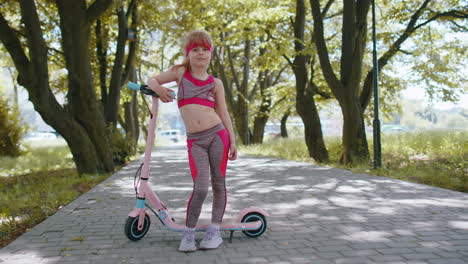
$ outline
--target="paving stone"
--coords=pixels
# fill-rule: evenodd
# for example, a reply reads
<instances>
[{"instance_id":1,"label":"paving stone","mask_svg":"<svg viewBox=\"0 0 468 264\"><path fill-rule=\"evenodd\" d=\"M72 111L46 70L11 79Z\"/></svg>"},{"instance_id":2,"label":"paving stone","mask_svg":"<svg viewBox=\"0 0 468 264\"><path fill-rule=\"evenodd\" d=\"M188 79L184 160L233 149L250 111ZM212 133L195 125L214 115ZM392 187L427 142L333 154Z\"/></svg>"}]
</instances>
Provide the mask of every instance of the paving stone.
<instances>
[{"instance_id":1,"label":"paving stone","mask_svg":"<svg viewBox=\"0 0 468 264\"><path fill-rule=\"evenodd\" d=\"M402 256L407 259L411 260L418 259L431 259L438 258L438 256L433 254L425 253L415 253L413 254L403 254Z\"/></svg>"},{"instance_id":2,"label":"paving stone","mask_svg":"<svg viewBox=\"0 0 468 264\"><path fill-rule=\"evenodd\" d=\"M445 259L441 259L429 260L429 263L432 264L464 264L468 263L468 261L466 258L465 260L461 259L452 259L449 258Z\"/></svg>"},{"instance_id":3,"label":"paving stone","mask_svg":"<svg viewBox=\"0 0 468 264\"><path fill-rule=\"evenodd\" d=\"M339 258L335 260L335 263L340 264L360 264L375 263L369 259L365 257L355 257L353 258Z\"/></svg>"},{"instance_id":4,"label":"paving stone","mask_svg":"<svg viewBox=\"0 0 468 264\"><path fill-rule=\"evenodd\" d=\"M124 234L124 224L135 203L135 194L133 188L133 176L142 161L142 157L130 163L112 176L0 250L0 263L157 263L216 263L220 264L251 263L305 263L324 264L353 263L434 264L468 264L468 194L402 181L275 158L240 156L238 160L229 163L227 175L228 201L226 212L233 216L245 207L257 206L269 211L267 231L260 237L255 239L249 238L240 232L235 232L232 243L228 242L229 232L223 232L224 243L218 250L200 251L188 254L177 251L181 234L167 230L153 215L149 233L139 241L129 241ZM186 203L189 197L192 185L185 147L157 147L153 153L150 182L161 200L166 202L176 218L185 216ZM208 216L211 211L212 194L209 193L202 212ZM197 233L198 243L204 234Z\"/></svg>"},{"instance_id":5,"label":"paving stone","mask_svg":"<svg viewBox=\"0 0 468 264\"><path fill-rule=\"evenodd\" d=\"M345 251L341 251L341 255L342 254L347 257L367 256L377 256L381 254L376 251L371 249L367 250L359 250Z\"/></svg>"}]
</instances>

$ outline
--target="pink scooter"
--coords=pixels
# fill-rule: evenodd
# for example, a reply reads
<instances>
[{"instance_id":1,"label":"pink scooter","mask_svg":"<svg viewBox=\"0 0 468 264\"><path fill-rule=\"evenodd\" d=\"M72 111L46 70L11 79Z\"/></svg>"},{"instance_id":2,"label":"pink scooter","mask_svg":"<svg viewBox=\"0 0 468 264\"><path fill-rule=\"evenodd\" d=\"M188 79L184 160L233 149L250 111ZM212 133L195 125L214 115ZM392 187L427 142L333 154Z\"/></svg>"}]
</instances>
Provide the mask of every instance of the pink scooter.
<instances>
[{"instance_id":1,"label":"pink scooter","mask_svg":"<svg viewBox=\"0 0 468 264\"><path fill-rule=\"evenodd\" d=\"M185 219L174 219L168 209L166 204L160 200L156 194L150 187L148 183L149 172L151 153L155 137L155 132L159 100L157 99L158 95L146 86L129 82L127 88L140 91L143 94L152 95L152 103L151 116L144 159L144 163L140 167L135 174L134 185L137 200L135 208L129 213L125 227L125 233L128 238L133 241L139 240L145 236L149 229L151 221L150 216L146 207L161 221L161 223L172 231L184 231L185 227ZM246 236L254 238L263 234L267 226L266 216L269 214L264 210L256 207L250 207L242 210L239 214L236 219L224 219L219 230L231 232L229 241L231 243L234 231L242 231ZM209 221L200 218L196 227L196 231L205 231L209 223Z\"/></svg>"}]
</instances>

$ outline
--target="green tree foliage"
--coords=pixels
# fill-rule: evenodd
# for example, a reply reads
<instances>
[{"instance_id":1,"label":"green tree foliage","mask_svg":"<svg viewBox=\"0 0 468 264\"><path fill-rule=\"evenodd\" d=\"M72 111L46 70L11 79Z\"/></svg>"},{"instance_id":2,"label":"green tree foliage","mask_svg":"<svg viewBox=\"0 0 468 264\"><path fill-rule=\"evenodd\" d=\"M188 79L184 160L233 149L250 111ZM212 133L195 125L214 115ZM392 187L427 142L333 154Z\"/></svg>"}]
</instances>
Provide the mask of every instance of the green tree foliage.
<instances>
[{"instance_id":1,"label":"green tree foliage","mask_svg":"<svg viewBox=\"0 0 468 264\"><path fill-rule=\"evenodd\" d=\"M285 63L281 56L287 49L292 50L289 44L291 40L287 36L287 30L284 26L289 24L290 8L287 1L275 1L261 2L249 0L227 1L179 1L172 3L165 3L156 7L150 16L155 16L164 21L157 29L152 42L147 48L154 51L150 60L140 60L145 62L145 66L153 66L148 71L152 72L165 70L172 64L181 62L182 53L181 40L184 34L190 30L202 27L211 33L215 42L215 50L210 70L214 75L222 80L226 90L227 102L234 121L235 127L243 142L248 143L256 134L263 135L263 127L276 102L276 98L270 98L271 86L284 81ZM167 53L166 45L174 47L175 52ZM150 61L157 65L150 65Z\"/></svg>"},{"instance_id":2,"label":"green tree foliage","mask_svg":"<svg viewBox=\"0 0 468 264\"><path fill-rule=\"evenodd\" d=\"M76 129L67 129L82 134L93 133L94 125L81 119L87 111L79 103L94 106L94 102L102 102L92 111L112 113L108 120L118 120L127 133L133 133L138 127L137 111L141 120L148 115L144 105L136 100L136 93L120 90L126 79L146 82L148 77L182 61L181 37L190 29L203 28L211 32L216 46L210 71L223 81L226 90L227 100L237 132L245 143L250 142L255 134L263 134L261 128L269 118L284 119L287 113L297 111L297 101L308 96L300 105L320 109L321 102L337 96L332 93L330 79L325 77L317 53L310 2L302 0L304 16L303 40L298 41L294 29L297 1L276 0L272 1L238 0L224 0L138 1L135 17L132 12L132 0L105 1L77 1L89 8L95 3L109 5L96 22L89 25L89 32L82 32L88 42L77 44L76 49L89 56L90 72L85 74L69 65L88 65L80 62L78 53L70 53L69 33L76 34L77 28L67 32L58 3L72 3L65 1L22 1L8 1L0 5L0 12L6 19L2 29L2 42L23 50L24 57L16 56L15 64L22 84L48 85L48 89L37 90L29 88L31 100L45 103L35 109L43 115L50 105L64 110L59 116L75 121ZM436 1L425 0L415 1L378 1L378 36L381 97L383 114L391 113L399 108L399 91L410 85L424 85L430 98L455 101L463 90L467 78L460 73L466 62L466 52L460 39L449 39L451 32L466 32L466 21L461 22L457 19L466 17L466 5L462 0ZM327 0L319 4L325 29L323 34L331 71L348 85L342 75L349 75L349 57L357 58L354 69L361 69L361 73L352 76L356 102L360 107L358 121L371 118L372 71L369 15L360 14L366 28L361 28L359 37L363 42L353 43L362 48L362 56L352 57L343 43L344 16L351 17L341 1ZM123 35L122 20L126 20L126 27L138 28L136 56L131 59L129 41L124 49L117 44ZM22 10L35 14L19 6L25 7L36 5L38 20L45 48L37 40L33 42L30 28L32 16L22 16ZM38 81L32 78L25 78L28 67L21 63L21 57L36 65L37 76L48 76L47 80ZM306 115L315 125L303 118L309 134L320 135L320 119ZM115 91L113 98L120 98L120 109L106 110L107 100L110 91ZM67 101L62 105L57 105L54 96L59 93L67 93ZM304 71L293 73L297 68L293 60L302 56L304 61L300 63ZM297 77L303 78L302 88L290 83ZM77 86L75 76L80 80L87 80L91 85ZM307 146L319 145L310 137L306 137ZM15 33L18 41L11 45L10 33ZM401 67L407 69L408 75L402 78ZM91 135L88 143L100 144ZM366 142L365 133L350 138L364 137L360 142ZM134 64L132 69L123 66L123 62ZM93 156L92 160L102 160L102 156ZM295 44L300 43L302 49L295 49ZM46 64L40 64L45 55ZM93 144L76 144L81 147Z\"/></svg>"},{"instance_id":3,"label":"green tree foliage","mask_svg":"<svg viewBox=\"0 0 468 264\"><path fill-rule=\"evenodd\" d=\"M93 23L111 4L111 0L96 0L91 3L87 1L45 1L19 0L19 7L15 0L0 6L0 39L14 62L18 77L18 83L28 90L30 100L45 122L51 126L65 138L73 155L79 174L113 171L114 167L104 120L100 108L95 99L96 93L93 84L93 78L90 67L89 44L90 28ZM53 69L48 68L51 59L48 53L52 50L59 50L58 54L62 54L65 62L67 101L63 104L59 103L51 86ZM54 34L59 35L60 44L48 42ZM49 14L52 14L51 21L47 20ZM45 6L51 8L44 11Z\"/></svg>"},{"instance_id":4,"label":"green tree foliage","mask_svg":"<svg viewBox=\"0 0 468 264\"><path fill-rule=\"evenodd\" d=\"M323 73L327 82L340 104L344 118L343 141L344 163L356 160L367 160L369 156L366 135L364 128L363 116L372 94L371 86L373 77L373 69L367 71L364 63L366 54L371 54L365 50L368 31L367 16L371 1L344 1L342 7L342 22L341 39L341 54L337 54L337 49L333 50L327 46L326 37L320 3L316 0L310 0L314 21L314 37ZM421 2L407 1L400 1L384 2L383 11L392 14L387 22L393 23L397 31L388 33L381 36L382 41L390 46L378 60L379 69L383 69L397 53L402 52L408 53L403 50L403 44L414 34L432 22L454 21L458 19L467 18L466 7L459 1L452 1L448 6L437 1L426 0ZM430 57L418 70L428 87L428 93L434 90L435 84L442 83L447 87L455 87L456 83L450 83L450 74L437 73L435 64L441 63L439 69L443 69L441 56L430 56L431 52L422 51ZM333 60L340 66L339 72L334 66ZM447 93L447 90L441 89L443 94L453 94L453 91ZM443 64L448 66L443 70L448 70L451 64ZM328 1L327 5L334 1ZM443 97L450 100L448 96ZM414 47L420 50L419 46Z\"/></svg>"}]
</instances>

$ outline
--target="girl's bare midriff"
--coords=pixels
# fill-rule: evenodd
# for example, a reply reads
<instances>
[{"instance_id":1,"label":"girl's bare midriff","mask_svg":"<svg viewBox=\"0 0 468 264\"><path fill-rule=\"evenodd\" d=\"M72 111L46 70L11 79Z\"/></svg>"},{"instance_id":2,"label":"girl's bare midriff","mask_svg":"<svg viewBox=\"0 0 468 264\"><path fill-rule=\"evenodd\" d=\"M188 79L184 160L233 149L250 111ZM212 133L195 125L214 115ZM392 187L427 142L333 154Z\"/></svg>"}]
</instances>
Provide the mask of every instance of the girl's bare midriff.
<instances>
[{"instance_id":1,"label":"girl's bare midriff","mask_svg":"<svg viewBox=\"0 0 468 264\"><path fill-rule=\"evenodd\" d=\"M213 108L205 106L194 104L190 104L184 106L179 110L181 115L184 122L187 133L195 133L203 131L213 127L218 124L222 122L220 118Z\"/></svg>"}]
</instances>

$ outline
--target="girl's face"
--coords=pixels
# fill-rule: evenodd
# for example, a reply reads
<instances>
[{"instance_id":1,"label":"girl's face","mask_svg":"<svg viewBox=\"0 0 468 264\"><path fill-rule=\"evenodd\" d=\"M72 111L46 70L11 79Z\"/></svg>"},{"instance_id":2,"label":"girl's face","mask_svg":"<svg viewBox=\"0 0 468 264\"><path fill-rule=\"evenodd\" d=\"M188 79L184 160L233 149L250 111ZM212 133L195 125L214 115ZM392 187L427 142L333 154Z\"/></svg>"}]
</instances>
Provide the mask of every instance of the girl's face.
<instances>
[{"instance_id":1,"label":"girl's face","mask_svg":"<svg viewBox=\"0 0 468 264\"><path fill-rule=\"evenodd\" d=\"M195 67L208 67L209 64L211 59L211 51L205 47L201 46L194 47L196 48L191 49L188 55L189 59L191 65Z\"/></svg>"}]
</instances>

